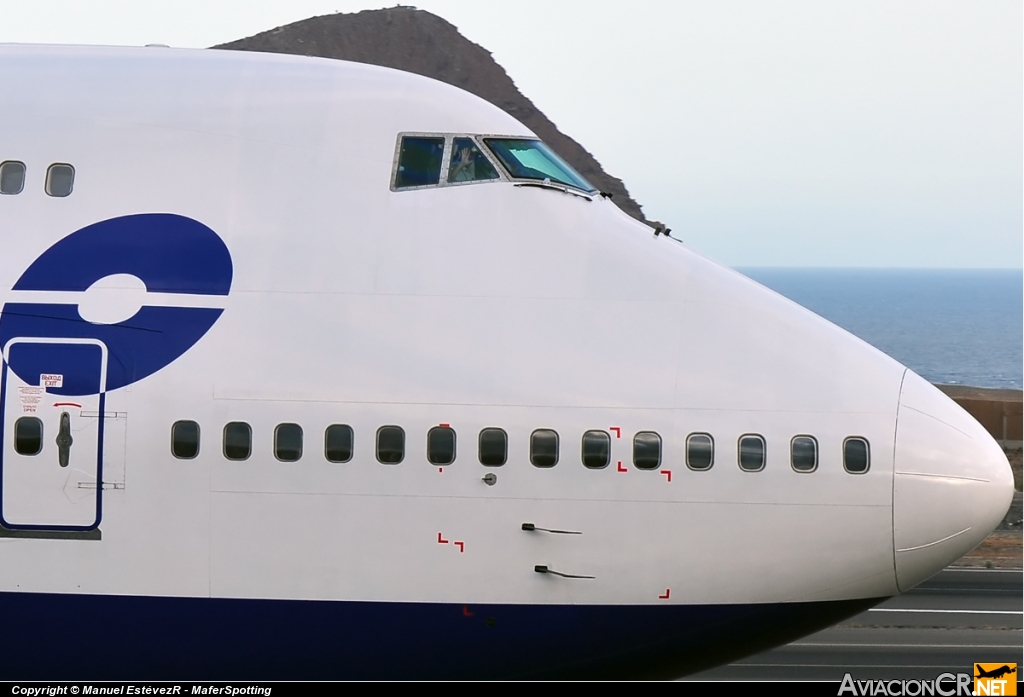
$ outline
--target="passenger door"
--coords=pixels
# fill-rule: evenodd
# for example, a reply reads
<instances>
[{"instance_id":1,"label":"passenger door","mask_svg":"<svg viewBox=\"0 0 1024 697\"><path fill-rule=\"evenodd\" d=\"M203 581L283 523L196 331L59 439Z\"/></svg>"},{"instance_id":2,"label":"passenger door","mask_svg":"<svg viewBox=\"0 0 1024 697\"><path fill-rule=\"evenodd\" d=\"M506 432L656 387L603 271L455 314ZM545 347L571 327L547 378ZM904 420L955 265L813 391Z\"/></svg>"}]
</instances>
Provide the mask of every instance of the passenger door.
<instances>
[{"instance_id":1,"label":"passenger door","mask_svg":"<svg viewBox=\"0 0 1024 697\"><path fill-rule=\"evenodd\" d=\"M108 354L106 346L98 340L74 338L15 338L8 342L3 351L2 396L2 459L0 463L0 523L9 530L88 531L99 527L101 512L105 390Z\"/></svg>"}]
</instances>

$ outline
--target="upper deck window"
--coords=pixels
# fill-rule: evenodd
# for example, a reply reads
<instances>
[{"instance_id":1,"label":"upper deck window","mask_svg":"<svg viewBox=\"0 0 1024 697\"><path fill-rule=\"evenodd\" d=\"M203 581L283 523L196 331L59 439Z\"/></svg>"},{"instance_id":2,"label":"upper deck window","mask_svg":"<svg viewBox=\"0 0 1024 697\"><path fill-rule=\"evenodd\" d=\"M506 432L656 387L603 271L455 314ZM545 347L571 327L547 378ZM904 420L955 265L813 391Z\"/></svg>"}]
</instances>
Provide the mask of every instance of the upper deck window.
<instances>
[{"instance_id":1,"label":"upper deck window","mask_svg":"<svg viewBox=\"0 0 1024 697\"><path fill-rule=\"evenodd\" d=\"M62 163L55 163L48 167L45 184L45 190L47 194L52 197L65 197L71 194L73 188L75 173L73 166Z\"/></svg>"},{"instance_id":2,"label":"upper deck window","mask_svg":"<svg viewBox=\"0 0 1024 697\"><path fill-rule=\"evenodd\" d=\"M479 460L482 465L494 467L503 466L507 460L507 433L501 428L483 428L479 434Z\"/></svg>"},{"instance_id":3,"label":"upper deck window","mask_svg":"<svg viewBox=\"0 0 1024 697\"><path fill-rule=\"evenodd\" d=\"M755 472L764 469L765 463L766 448L764 439L761 435L755 434L747 434L740 437L738 445L738 456L740 468L745 471Z\"/></svg>"},{"instance_id":4,"label":"upper deck window","mask_svg":"<svg viewBox=\"0 0 1024 697\"><path fill-rule=\"evenodd\" d=\"M686 464L691 469L699 471L710 470L714 463L714 443L713 439L709 434L703 433L693 433L688 436L686 442Z\"/></svg>"},{"instance_id":5,"label":"upper deck window","mask_svg":"<svg viewBox=\"0 0 1024 697\"><path fill-rule=\"evenodd\" d=\"M456 454L456 432L448 426L440 426L429 429L427 436L427 455L430 463L436 465L449 465L454 461Z\"/></svg>"},{"instance_id":6,"label":"upper deck window","mask_svg":"<svg viewBox=\"0 0 1024 697\"><path fill-rule=\"evenodd\" d=\"M405 432L401 427L389 425L380 427L377 432L377 460L383 464L399 464L404 460L405 438Z\"/></svg>"},{"instance_id":7,"label":"upper deck window","mask_svg":"<svg viewBox=\"0 0 1024 697\"><path fill-rule=\"evenodd\" d=\"M791 442L791 460L792 468L798 472L813 472L817 467L818 462L817 457L817 442L812 436L795 436Z\"/></svg>"},{"instance_id":8,"label":"upper deck window","mask_svg":"<svg viewBox=\"0 0 1024 697\"><path fill-rule=\"evenodd\" d=\"M327 427L325 431L325 456L328 461L336 463L347 462L352 459L354 434L352 428L348 425L334 424Z\"/></svg>"},{"instance_id":9,"label":"upper deck window","mask_svg":"<svg viewBox=\"0 0 1024 697\"><path fill-rule=\"evenodd\" d=\"M292 462L297 461L302 457L303 443L303 431L300 425L293 423L282 423L276 427L274 435L274 454L277 459L284 462Z\"/></svg>"},{"instance_id":10,"label":"upper deck window","mask_svg":"<svg viewBox=\"0 0 1024 697\"><path fill-rule=\"evenodd\" d=\"M610 436L606 431L591 430L584 433L582 438L581 455L583 465L590 469L602 469L610 463Z\"/></svg>"},{"instance_id":11,"label":"upper deck window","mask_svg":"<svg viewBox=\"0 0 1024 697\"><path fill-rule=\"evenodd\" d=\"M245 460L249 458L251 453L251 440L252 434L250 424L243 422L231 422L225 425L223 433L223 448L224 456L230 460Z\"/></svg>"},{"instance_id":12,"label":"upper deck window","mask_svg":"<svg viewBox=\"0 0 1024 697\"><path fill-rule=\"evenodd\" d=\"M843 445L844 461L844 469L848 472L854 474L861 474L867 472L869 468L870 458L869 444L867 440L861 437L850 437L845 440Z\"/></svg>"},{"instance_id":13,"label":"upper deck window","mask_svg":"<svg viewBox=\"0 0 1024 697\"><path fill-rule=\"evenodd\" d=\"M554 467L558 463L559 449L559 441L557 432L549 429L537 429L531 434L530 447L530 460L535 467L544 468Z\"/></svg>"},{"instance_id":14,"label":"upper deck window","mask_svg":"<svg viewBox=\"0 0 1024 697\"><path fill-rule=\"evenodd\" d=\"M639 469L651 470L658 469L661 463L661 447L662 443L660 435L654 432L638 432L634 438L633 459L634 465Z\"/></svg>"},{"instance_id":15,"label":"upper deck window","mask_svg":"<svg viewBox=\"0 0 1024 697\"><path fill-rule=\"evenodd\" d=\"M454 183L478 181L497 179L499 176L493 165L470 138L454 138L450 158L448 177L448 183Z\"/></svg>"},{"instance_id":16,"label":"upper deck window","mask_svg":"<svg viewBox=\"0 0 1024 697\"><path fill-rule=\"evenodd\" d=\"M172 426L172 453L176 458L183 459L193 459L198 455L200 444L200 431L199 426L196 422L184 420L175 422Z\"/></svg>"},{"instance_id":17,"label":"upper deck window","mask_svg":"<svg viewBox=\"0 0 1024 697\"><path fill-rule=\"evenodd\" d=\"M589 192L596 191L595 187L588 182L541 141L530 139L496 138L485 138L484 142L495 155L513 178L552 182L569 186Z\"/></svg>"},{"instance_id":18,"label":"upper deck window","mask_svg":"<svg viewBox=\"0 0 1024 697\"><path fill-rule=\"evenodd\" d=\"M404 136L401 140L394 185L396 189L425 186L436 186L440 180L445 141L444 137Z\"/></svg>"},{"instance_id":19,"label":"upper deck window","mask_svg":"<svg viewBox=\"0 0 1024 697\"><path fill-rule=\"evenodd\" d=\"M0 194L7 195L20 194L24 187L26 168L24 163L17 161L6 161L0 164Z\"/></svg>"}]
</instances>

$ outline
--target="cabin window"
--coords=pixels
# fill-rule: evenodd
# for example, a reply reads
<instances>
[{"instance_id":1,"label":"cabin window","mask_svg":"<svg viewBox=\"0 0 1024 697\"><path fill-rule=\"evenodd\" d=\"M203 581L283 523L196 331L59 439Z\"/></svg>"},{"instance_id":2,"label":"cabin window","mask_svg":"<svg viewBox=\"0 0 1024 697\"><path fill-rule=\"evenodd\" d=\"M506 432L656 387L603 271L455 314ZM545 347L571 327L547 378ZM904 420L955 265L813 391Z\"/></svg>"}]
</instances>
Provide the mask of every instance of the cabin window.
<instances>
[{"instance_id":1,"label":"cabin window","mask_svg":"<svg viewBox=\"0 0 1024 697\"><path fill-rule=\"evenodd\" d=\"M540 468L549 468L557 465L559 452L559 441L557 432L549 429L537 429L531 435L530 458L533 465Z\"/></svg>"},{"instance_id":2,"label":"cabin window","mask_svg":"<svg viewBox=\"0 0 1024 697\"><path fill-rule=\"evenodd\" d=\"M383 464L399 464L404 460L405 440L405 433L401 427L391 425L380 427L377 432L376 441L376 453L378 461Z\"/></svg>"},{"instance_id":3,"label":"cabin window","mask_svg":"<svg viewBox=\"0 0 1024 697\"><path fill-rule=\"evenodd\" d=\"M536 139L485 138L484 142L513 178L552 182L569 186L590 192L597 190L544 143Z\"/></svg>"},{"instance_id":4,"label":"cabin window","mask_svg":"<svg viewBox=\"0 0 1024 697\"><path fill-rule=\"evenodd\" d=\"M439 185L445 141L444 137L404 136L401 141L394 183L394 189Z\"/></svg>"},{"instance_id":5,"label":"cabin window","mask_svg":"<svg viewBox=\"0 0 1024 697\"><path fill-rule=\"evenodd\" d=\"M297 461L302 457L303 443L303 429L296 423L282 423L275 428L274 441L274 452L277 459L284 462L292 462Z\"/></svg>"},{"instance_id":6,"label":"cabin window","mask_svg":"<svg viewBox=\"0 0 1024 697\"><path fill-rule=\"evenodd\" d=\"M448 183L454 183L491 180L499 178L497 171L487 158L480 150L471 138L454 138L450 158L448 174Z\"/></svg>"},{"instance_id":7,"label":"cabin window","mask_svg":"<svg viewBox=\"0 0 1024 697\"><path fill-rule=\"evenodd\" d=\"M452 428L445 426L430 428L427 435L427 456L430 463L436 465L449 465L454 461L456 453L456 434Z\"/></svg>"},{"instance_id":8,"label":"cabin window","mask_svg":"<svg viewBox=\"0 0 1024 697\"><path fill-rule=\"evenodd\" d=\"M242 422L230 422L224 427L223 438L223 449L224 455L227 459L239 461L249 459L251 452L251 428L248 423Z\"/></svg>"},{"instance_id":9,"label":"cabin window","mask_svg":"<svg viewBox=\"0 0 1024 697\"><path fill-rule=\"evenodd\" d=\"M610 463L610 437L607 432L598 430L585 431L582 437L581 452L582 463L586 467L592 469L603 469Z\"/></svg>"},{"instance_id":10,"label":"cabin window","mask_svg":"<svg viewBox=\"0 0 1024 697\"><path fill-rule=\"evenodd\" d=\"M480 431L478 445L479 450L478 454L480 463L485 466L498 467L503 466L507 460L507 433L501 428L485 428Z\"/></svg>"},{"instance_id":11,"label":"cabin window","mask_svg":"<svg viewBox=\"0 0 1024 697\"><path fill-rule=\"evenodd\" d=\"M687 467L693 470L702 471L709 470L713 466L714 460L714 443L713 439L710 435L702 433L695 433L688 435L686 443L686 461Z\"/></svg>"},{"instance_id":12,"label":"cabin window","mask_svg":"<svg viewBox=\"0 0 1024 697\"><path fill-rule=\"evenodd\" d=\"M634 466L639 469L648 470L659 469L661 462L661 447L662 443L660 435L654 432L639 432L634 436L633 449L633 458Z\"/></svg>"},{"instance_id":13,"label":"cabin window","mask_svg":"<svg viewBox=\"0 0 1024 697\"><path fill-rule=\"evenodd\" d=\"M73 188L75 171L71 165L61 163L51 164L47 171L45 186L45 190L48 195L52 197L65 197L71 194Z\"/></svg>"},{"instance_id":14,"label":"cabin window","mask_svg":"<svg viewBox=\"0 0 1024 697\"><path fill-rule=\"evenodd\" d=\"M329 462L338 463L347 462L352 460L354 435L351 426L338 424L328 426L325 432L325 457Z\"/></svg>"},{"instance_id":15,"label":"cabin window","mask_svg":"<svg viewBox=\"0 0 1024 697\"><path fill-rule=\"evenodd\" d=\"M15 450L19 455L33 456L38 454L42 448L43 426L42 421L35 417L21 417L15 421Z\"/></svg>"},{"instance_id":16,"label":"cabin window","mask_svg":"<svg viewBox=\"0 0 1024 697\"><path fill-rule=\"evenodd\" d=\"M795 436L791 442L791 461L792 467L795 471L803 473L812 472L817 468L817 442L813 437L807 436Z\"/></svg>"},{"instance_id":17,"label":"cabin window","mask_svg":"<svg viewBox=\"0 0 1024 697\"><path fill-rule=\"evenodd\" d=\"M844 457L844 468L848 473L855 474L862 474L868 472L870 461L869 443L866 439L859 437L850 437L845 440L843 445Z\"/></svg>"},{"instance_id":18,"label":"cabin window","mask_svg":"<svg viewBox=\"0 0 1024 697\"><path fill-rule=\"evenodd\" d=\"M26 170L25 164L17 161L6 161L0 164L0 194L9 195L13 195L21 193L24 187Z\"/></svg>"},{"instance_id":19,"label":"cabin window","mask_svg":"<svg viewBox=\"0 0 1024 697\"><path fill-rule=\"evenodd\" d=\"M194 459L199 454L200 438L200 429L198 424L193 421L177 421L172 426L172 452L173 456L179 459Z\"/></svg>"},{"instance_id":20,"label":"cabin window","mask_svg":"<svg viewBox=\"0 0 1024 697\"><path fill-rule=\"evenodd\" d=\"M742 470L751 472L763 470L765 464L765 441L762 436L754 434L749 434L740 437L738 445L738 455L739 465Z\"/></svg>"}]
</instances>

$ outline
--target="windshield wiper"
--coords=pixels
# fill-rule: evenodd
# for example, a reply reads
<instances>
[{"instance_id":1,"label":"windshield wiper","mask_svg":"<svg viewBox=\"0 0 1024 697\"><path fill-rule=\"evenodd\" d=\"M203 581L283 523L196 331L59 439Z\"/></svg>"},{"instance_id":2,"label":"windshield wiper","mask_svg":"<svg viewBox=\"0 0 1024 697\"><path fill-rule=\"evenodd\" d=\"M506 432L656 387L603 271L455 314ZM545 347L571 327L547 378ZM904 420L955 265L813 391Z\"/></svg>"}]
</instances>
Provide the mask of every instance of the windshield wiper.
<instances>
[{"instance_id":1,"label":"windshield wiper","mask_svg":"<svg viewBox=\"0 0 1024 697\"><path fill-rule=\"evenodd\" d=\"M556 191L579 197L589 202L593 199L587 194L573 190L567 187L557 185L549 181L538 182L516 182L513 186L520 187L533 187Z\"/></svg>"}]
</instances>

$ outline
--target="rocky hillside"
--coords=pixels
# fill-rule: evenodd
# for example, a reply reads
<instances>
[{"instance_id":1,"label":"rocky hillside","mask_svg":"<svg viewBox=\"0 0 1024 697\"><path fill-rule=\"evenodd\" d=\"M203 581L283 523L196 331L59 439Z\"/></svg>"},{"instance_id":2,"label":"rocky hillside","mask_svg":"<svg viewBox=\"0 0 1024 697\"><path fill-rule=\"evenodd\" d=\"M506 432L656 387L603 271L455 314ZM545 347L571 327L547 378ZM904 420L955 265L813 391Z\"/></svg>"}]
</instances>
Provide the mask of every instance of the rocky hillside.
<instances>
[{"instance_id":1,"label":"rocky hillside","mask_svg":"<svg viewBox=\"0 0 1024 697\"><path fill-rule=\"evenodd\" d=\"M443 19L427 12L408 7L395 8L315 17L215 47L221 49L259 51L325 57L390 67L430 77L460 87L481 97L501 108L526 125L598 188L613 195L613 202L630 215L647 223L640 206L630 197L622 181L605 173L596 159L579 144L564 134L520 92L502 67L496 63L489 52L462 36L454 26Z\"/></svg>"}]
</instances>

